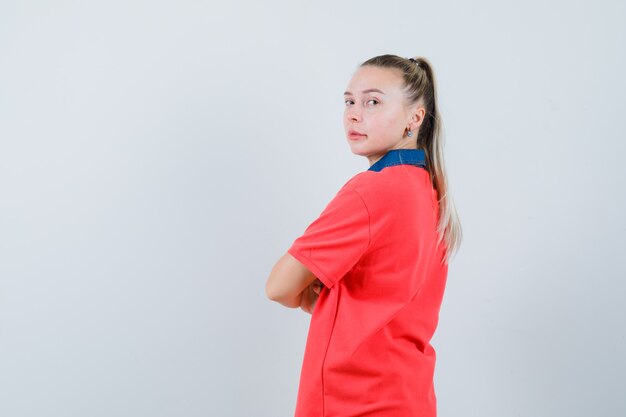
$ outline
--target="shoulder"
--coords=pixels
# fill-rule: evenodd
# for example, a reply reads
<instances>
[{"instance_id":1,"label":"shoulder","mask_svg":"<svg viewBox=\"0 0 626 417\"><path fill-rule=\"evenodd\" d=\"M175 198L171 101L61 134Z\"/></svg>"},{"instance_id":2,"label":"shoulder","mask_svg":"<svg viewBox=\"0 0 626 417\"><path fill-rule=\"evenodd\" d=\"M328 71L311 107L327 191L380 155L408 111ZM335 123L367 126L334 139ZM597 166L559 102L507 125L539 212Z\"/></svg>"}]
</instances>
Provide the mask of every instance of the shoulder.
<instances>
[{"instance_id":1,"label":"shoulder","mask_svg":"<svg viewBox=\"0 0 626 417\"><path fill-rule=\"evenodd\" d=\"M417 167L404 165L398 165L400 166L388 167L383 170L378 172L372 171L364 171L355 175L346 182L342 188L344 192L353 192L359 195L363 200L367 206L384 206L392 202L398 202L408 203L404 200L422 200L425 198L429 200L433 192L429 174L425 169Z\"/></svg>"},{"instance_id":2,"label":"shoulder","mask_svg":"<svg viewBox=\"0 0 626 417\"><path fill-rule=\"evenodd\" d=\"M421 180L427 172L420 168L400 166L386 168L380 172L372 171L364 171L355 175L346 182L343 187L357 192L362 195L374 194L380 197L387 195L391 195L406 190L407 186L413 184L422 182Z\"/></svg>"},{"instance_id":3,"label":"shoulder","mask_svg":"<svg viewBox=\"0 0 626 417\"><path fill-rule=\"evenodd\" d=\"M375 173L371 171L364 171L356 174L346 181L337 194L338 196L355 195L361 198L370 194L372 189L379 188L380 179L376 177Z\"/></svg>"},{"instance_id":4,"label":"shoulder","mask_svg":"<svg viewBox=\"0 0 626 417\"><path fill-rule=\"evenodd\" d=\"M371 179L371 172L367 171L363 171L356 174L352 177L343 185L342 189L348 189L353 190L364 185L368 184Z\"/></svg>"},{"instance_id":5,"label":"shoulder","mask_svg":"<svg viewBox=\"0 0 626 417\"><path fill-rule=\"evenodd\" d=\"M335 200L344 201L350 201L354 211L357 205L362 206L368 213L385 201L393 198L394 190L393 181L390 181L389 175L380 175L383 173L371 171L364 171L356 174L347 181L336 194Z\"/></svg>"}]
</instances>

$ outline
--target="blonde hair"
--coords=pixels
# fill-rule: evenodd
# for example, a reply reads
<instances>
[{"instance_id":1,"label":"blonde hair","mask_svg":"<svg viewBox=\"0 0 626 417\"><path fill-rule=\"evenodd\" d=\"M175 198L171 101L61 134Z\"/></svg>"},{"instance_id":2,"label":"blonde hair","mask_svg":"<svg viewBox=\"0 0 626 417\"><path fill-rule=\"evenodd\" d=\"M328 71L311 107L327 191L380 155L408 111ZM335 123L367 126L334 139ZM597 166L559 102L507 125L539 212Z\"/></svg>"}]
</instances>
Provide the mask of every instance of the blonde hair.
<instances>
[{"instance_id":1,"label":"blonde hair","mask_svg":"<svg viewBox=\"0 0 626 417\"><path fill-rule=\"evenodd\" d=\"M416 141L417 147L424 150L426 158L426 168L430 174L433 186L437 193L439 208L437 230L439 237L437 244L444 242L446 250L442 263L447 264L451 255L457 251L462 239L462 229L454 203L450 194L445 167L443 149L444 142L443 125L438 105L436 79L430 61L422 56L406 58L395 55L387 54L371 58L361 64L361 68L366 65L399 70L403 77L407 100L410 106L421 100L421 104L425 107L426 113L424 120L418 131Z\"/></svg>"}]
</instances>

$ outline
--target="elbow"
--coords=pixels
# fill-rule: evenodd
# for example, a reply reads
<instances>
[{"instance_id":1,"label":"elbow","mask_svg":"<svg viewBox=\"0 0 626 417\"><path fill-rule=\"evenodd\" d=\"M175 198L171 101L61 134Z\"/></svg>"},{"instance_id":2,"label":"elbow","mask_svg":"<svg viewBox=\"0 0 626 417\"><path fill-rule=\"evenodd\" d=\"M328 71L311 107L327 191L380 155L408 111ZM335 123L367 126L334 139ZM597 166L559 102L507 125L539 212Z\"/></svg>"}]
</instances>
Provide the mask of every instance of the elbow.
<instances>
[{"instance_id":1,"label":"elbow","mask_svg":"<svg viewBox=\"0 0 626 417\"><path fill-rule=\"evenodd\" d=\"M298 296L295 297L281 292L279 288L277 288L271 284L271 276L265 287L265 291L266 297L270 300L278 303L286 307L292 308L296 308L300 306L300 300Z\"/></svg>"},{"instance_id":2,"label":"elbow","mask_svg":"<svg viewBox=\"0 0 626 417\"><path fill-rule=\"evenodd\" d=\"M297 280L297 273L294 278L294 272L289 269L289 264L285 262L287 261L289 256L285 255L275 264L270 273L265 286L265 293L267 298L271 300L279 303L287 307L295 308L300 306L301 298L301 291L296 291L298 288L294 288L294 284Z\"/></svg>"},{"instance_id":3,"label":"elbow","mask_svg":"<svg viewBox=\"0 0 626 417\"><path fill-rule=\"evenodd\" d=\"M277 281L275 274L276 267L274 267L271 272L266 282L265 287L265 294L268 299L273 301L280 302L282 295L280 292L280 288L276 285Z\"/></svg>"},{"instance_id":4,"label":"elbow","mask_svg":"<svg viewBox=\"0 0 626 417\"><path fill-rule=\"evenodd\" d=\"M275 292L275 290L271 287L270 282L269 278L265 286L265 294L268 299L274 301L278 301L278 296Z\"/></svg>"}]
</instances>

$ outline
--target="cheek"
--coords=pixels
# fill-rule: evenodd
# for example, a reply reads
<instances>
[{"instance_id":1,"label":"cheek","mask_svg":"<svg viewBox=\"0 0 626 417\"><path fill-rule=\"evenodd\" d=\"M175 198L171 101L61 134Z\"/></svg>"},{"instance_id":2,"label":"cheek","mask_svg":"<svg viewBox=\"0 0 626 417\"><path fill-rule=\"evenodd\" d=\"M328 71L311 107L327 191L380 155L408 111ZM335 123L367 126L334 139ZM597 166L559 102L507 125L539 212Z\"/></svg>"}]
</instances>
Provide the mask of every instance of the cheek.
<instances>
[{"instance_id":1,"label":"cheek","mask_svg":"<svg viewBox=\"0 0 626 417\"><path fill-rule=\"evenodd\" d=\"M395 128L398 124L398 120L391 115L383 114L385 115L380 115L380 116L377 121L378 126L379 126L387 131L389 131L389 129Z\"/></svg>"}]
</instances>

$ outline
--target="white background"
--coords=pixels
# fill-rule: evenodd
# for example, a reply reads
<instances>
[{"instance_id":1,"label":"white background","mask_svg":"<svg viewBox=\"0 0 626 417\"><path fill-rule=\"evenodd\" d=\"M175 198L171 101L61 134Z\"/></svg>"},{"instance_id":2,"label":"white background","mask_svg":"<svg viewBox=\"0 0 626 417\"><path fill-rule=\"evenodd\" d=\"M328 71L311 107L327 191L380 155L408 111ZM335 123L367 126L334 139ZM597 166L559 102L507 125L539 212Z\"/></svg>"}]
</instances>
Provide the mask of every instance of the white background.
<instances>
[{"instance_id":1,"label":"white background","mask_svg":"<svg viewBox=\"0 0 626 417\"><path fill-rule=\"evenodd\" d=\"M356 66L368 58L383 53L427 56L434 66L446 136L446 159L451 190L463 225L464 241L450 267L439 327L432 343L437 352L436 382L439 416L617 417L626 415L625 266L625 141L626 5L621 1L429 2L407 1L231 1L118 1L0 2L0 414L4 417L49 416L268 416L292 416L310 316L265 299L264 284L273 264L349 178L368 167L366 159L350 153L342 127L343 92Z\"/></svg>"}]
</instances>

